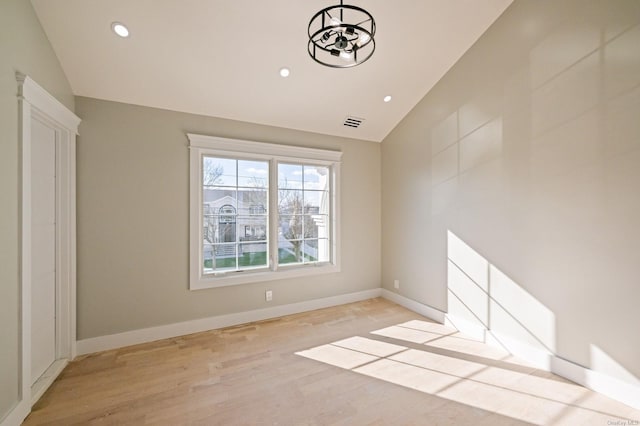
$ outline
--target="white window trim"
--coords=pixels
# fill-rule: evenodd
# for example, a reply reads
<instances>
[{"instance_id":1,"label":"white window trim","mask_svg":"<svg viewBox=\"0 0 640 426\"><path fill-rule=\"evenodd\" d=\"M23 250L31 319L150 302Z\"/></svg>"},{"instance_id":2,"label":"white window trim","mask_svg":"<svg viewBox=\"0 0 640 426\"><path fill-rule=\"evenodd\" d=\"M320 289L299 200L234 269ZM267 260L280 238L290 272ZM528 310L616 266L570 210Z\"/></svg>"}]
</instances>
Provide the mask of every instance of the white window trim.
<instances>
[{"instance_id":1,"label":"white window trim","mask_svg":"<svg viewBox=\"0 0 640 426\"><path fill-rule=\"evenodd\" d=\"M190 161L190 290L196 290L315 275L340 272L340 168L342 152L336 151L225 138L194 134L187 134L189 139ZM272 160L278 162L300 162L331 166L332 173L331 182L332 201L331 206L331 258L329 262L277 267L277 259L271 259L271 269L248 270L225 273L218 276L203 275L200 260L202 256L202 218L200 212L202 203L201 178L201 157L206 154L227 156L239 158L244 157ZM269 214L269 254L277 253L277 239L271 233L277 229L277 214ZM271 162L270 167L269 212L277 212L277 197L271 196L273 184L277 186L277 171Z\"/></svg>"}]
</instances>

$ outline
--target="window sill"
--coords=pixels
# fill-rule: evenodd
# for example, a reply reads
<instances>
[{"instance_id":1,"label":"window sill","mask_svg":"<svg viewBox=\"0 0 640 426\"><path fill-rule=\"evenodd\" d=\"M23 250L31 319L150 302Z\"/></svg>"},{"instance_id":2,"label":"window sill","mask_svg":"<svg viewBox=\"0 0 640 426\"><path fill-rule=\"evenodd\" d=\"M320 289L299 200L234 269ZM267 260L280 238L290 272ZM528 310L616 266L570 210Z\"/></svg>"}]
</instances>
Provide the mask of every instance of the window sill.
<instances>
[{"instance_id":1,"label":"window sill","mask_svg":"<svg viewBox=\"0 0 640 426\"><path fill-rule=\"evenodd\" d=\"M340 272L340 266L329 264L319 265L309 264L309 265L293 267L284 267L276 271L264 271L254 272L250 271L242 272L233 272L219 276L212 275L202 277L190 283L190 290L197 290L224 287L243 284L262 282L302 277L318 275Z\"/></svg>"}]
</instances>

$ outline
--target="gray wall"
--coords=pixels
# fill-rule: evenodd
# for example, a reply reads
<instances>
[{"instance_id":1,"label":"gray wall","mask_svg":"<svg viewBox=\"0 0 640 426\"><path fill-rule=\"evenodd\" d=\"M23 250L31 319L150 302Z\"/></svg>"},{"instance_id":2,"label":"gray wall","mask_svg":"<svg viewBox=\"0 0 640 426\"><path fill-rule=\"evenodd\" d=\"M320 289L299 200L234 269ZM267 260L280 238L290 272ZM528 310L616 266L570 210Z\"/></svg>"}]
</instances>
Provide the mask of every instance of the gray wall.
<instances>
[{"instance_id":1,"label":"gray wall","mask_svg":"<svg viewBox=\"0 0 640 426\"><path fill-rule=\"evenodd\" d=\"M640 290L638 269L640 260L640 3L636 0L578 1L516 0L382 143L383 209L383 287L444 311L452 309L481 310L490 328L496 328L495 315L503 316L560 357L634 383L640 383ZM487 279L498 277L495 288L509 289L511 296L498 300L491 295ZM484 306L474 307L472 292L483 298ZM534 332L542 320L547 321L543 337ZM400 279L400 290L393 289L393 279ZM467 253L458 263L451 257ZM452 295L451 286L464 293Z\"/></svg>"},{"instance_id":2,"label":"gray wall","mask_svg":"<svg viewBox=\"0 0 640 426\"><path fill-rule=\"evenodd\" d=\"M380 144L233 121L78 97L76 101L77 113L82 119L77 155L78 293L78 338L82 339L211 316L233 313L365 290L380 287L380 241L381 237L380 200ZM188 291L189 160L187 132L274 143L290 144L343 151L341 192L342 273L197 291ZM274 300L268 303L263 300L266 288L274 290Z\"/></svg>"},{"instance_id":3,"label":"gray wall","mask_svg":"<svg viewBox=\"0 0 640 426\"><path fill-rule=\"evenodd\" d=\"M30 76L70 109L74 109L74 100L68 82L29 2L24 0L1 0L0 5L0 271L0 419L6 415L10 409L18 400L18 379L19 361L18 342L20 330L18 322L19 308L18 298L19 294L19 162L17 85L14 72L19 71Z\"/></svg>"}]
</instances>

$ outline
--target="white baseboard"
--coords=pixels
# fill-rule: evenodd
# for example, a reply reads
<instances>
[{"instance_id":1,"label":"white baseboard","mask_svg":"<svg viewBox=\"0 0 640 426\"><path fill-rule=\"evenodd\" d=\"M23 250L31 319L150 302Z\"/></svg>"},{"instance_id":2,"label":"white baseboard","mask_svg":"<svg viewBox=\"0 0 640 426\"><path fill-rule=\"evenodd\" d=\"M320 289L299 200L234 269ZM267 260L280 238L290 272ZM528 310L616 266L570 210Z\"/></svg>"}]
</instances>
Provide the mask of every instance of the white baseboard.
<instances>
[{"instance_id":1,"label":"white baseboard","mask_svg":"<svg viewBox=\"0 0 640 426\"><path fill-rule=\"evenodd\" d=\"M510 336L498 333L488 329L476 322L471 322L466 319L446 314L445 325L450 326L471 337L482 341L489 345L503 349L516 356L526 361L537 368L542 369L547 371L551 371L551 359L554 355L549 351L514 338Z\"/></svg>"},{"instance_id":2,"label":"white baseboard","mask_svg":"<svg viewBox=\"0 0 640 426\"><path fill-rule=\"evenodd\" d=\"M445 312L413 300L398 294L382 288L382 297L389 300L410 310L420 314L439 323L443 324L445 320Z\"/></svg>"},{"instance_id":3,"label":"white baseboard","mask_svg":"<svg viewBox=\"0 0 640 426\"><path fill-rule=\"evenodd\" d=\"M341 295L255 310L211 317L129 331L121 333L85 339L77 341L77 354L81 355L169 338L257 321L263 320L345 304L380 297L382 293L380 288Z\"/></svg>"},{"instance_id":4,"label":"white baseboard","mask_svg":"<svg viewBox=\"0 0 640 426\"><path fill-rule=\"evenodd\" d=\"M3 413L0 413L0 426L18 426L22 424L25 419L31 412L31 408L40 398L55 380L68 363L68 359L60 359L55 361L31 387L30 391L30 395L23 395L23 398L13 407L7 412L4 418L1 417Z\"/></svg>"},{"instance_id":5,"label":"white baseboard","mask_svg":"<svg viewBox=\"0 0 640 426\"><path fill-rule=\"evenodd\" d=\"M491 331L477 324L458 318L449 315L432 307L383 289L381 293L383 297L437 322L450 326L472 337L480 339L490 345L505 349L540 369L546 370L572 381L587 388L640 410L640 386L621 381L615 378L576 364L523 342L512 339L506 336L497 335Z\"/></svg>"},{"instance_id":6,"label":"white baseboard","mask_svg":"<svg viewBox=\"0 0 640 426\"><path fill-rule=\"evenodd\" d=\"M474 322L469 321L465 319L452 316L448 314L445 314L445 319L444 324L457 330L472 338L485 341L486 337L486 328Z\"/></svg>"},{"instance_id":7,"label":"white baseboard","mask_svg":"<svg viewBox=\"0 0 640 426\"><path fill-rule=\"evenodd\" d=\"M557 356L553 356L551 360L551 372L611 398L628 405L636 409L640 409L640 386L627 383L610 376L601 373L576 364L570 361L565 360Z\"/></svg>"},{"instance_id":8,"label":"white baseboard","mask_svg":"<svg viewBox=\"0 0 640 426\"><path fill-rule=\"evenodd\" d=\"M0 417L0 426L17 426L21 425L30 412L31 404L24 400L22 400L16 404L13 408L11 408L4 418Z\"/></svg>"},{"instance_id":9,"label":"white baseboard","mask_svg":"<svg viewBox=\"0 0 640 426\"><path fill-rule=\"evenodd\" d=\"M68 359L57 359L31 387L31 406L33 406L42 396L68 364Z\"/></svg>"}]
</instances>

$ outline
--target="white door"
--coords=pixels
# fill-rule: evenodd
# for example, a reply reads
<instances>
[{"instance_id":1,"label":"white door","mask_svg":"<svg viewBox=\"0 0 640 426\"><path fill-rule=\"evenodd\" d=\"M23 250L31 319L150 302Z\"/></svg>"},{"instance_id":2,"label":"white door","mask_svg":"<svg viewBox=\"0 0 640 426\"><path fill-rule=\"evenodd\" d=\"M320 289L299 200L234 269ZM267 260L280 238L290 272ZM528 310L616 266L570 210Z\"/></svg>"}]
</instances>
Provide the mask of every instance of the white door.
<instances>
[{"instance_id":1,"label":"white door","mask_svg":"<svg viewBox=\"0 0 640 426\"><path fill-rule=\"evenodd\" d=\"M31 236L32 251L31 273L32 277L31 298L32 305L31 312L31 377L33 385L56 360L56 210L56 130L33 118L31 128L31 183L32 187L31 198L32 207L31 222L32 238Z\"/></svg>"},{"instance_id":2,"label":"white door","mask_svg":"<svg viewBox=\"0 0 640 426\"><path fill-rule=\"evenodd\" d=\"M75 355L76 246L75 201L76 136L81 119L29 77L16 71L20 127L21 163L21 223L20 238L21 244L20 329L20 399L3 420L6 424L21 424L38 400Z\"/></svg>"}]
</instances>

